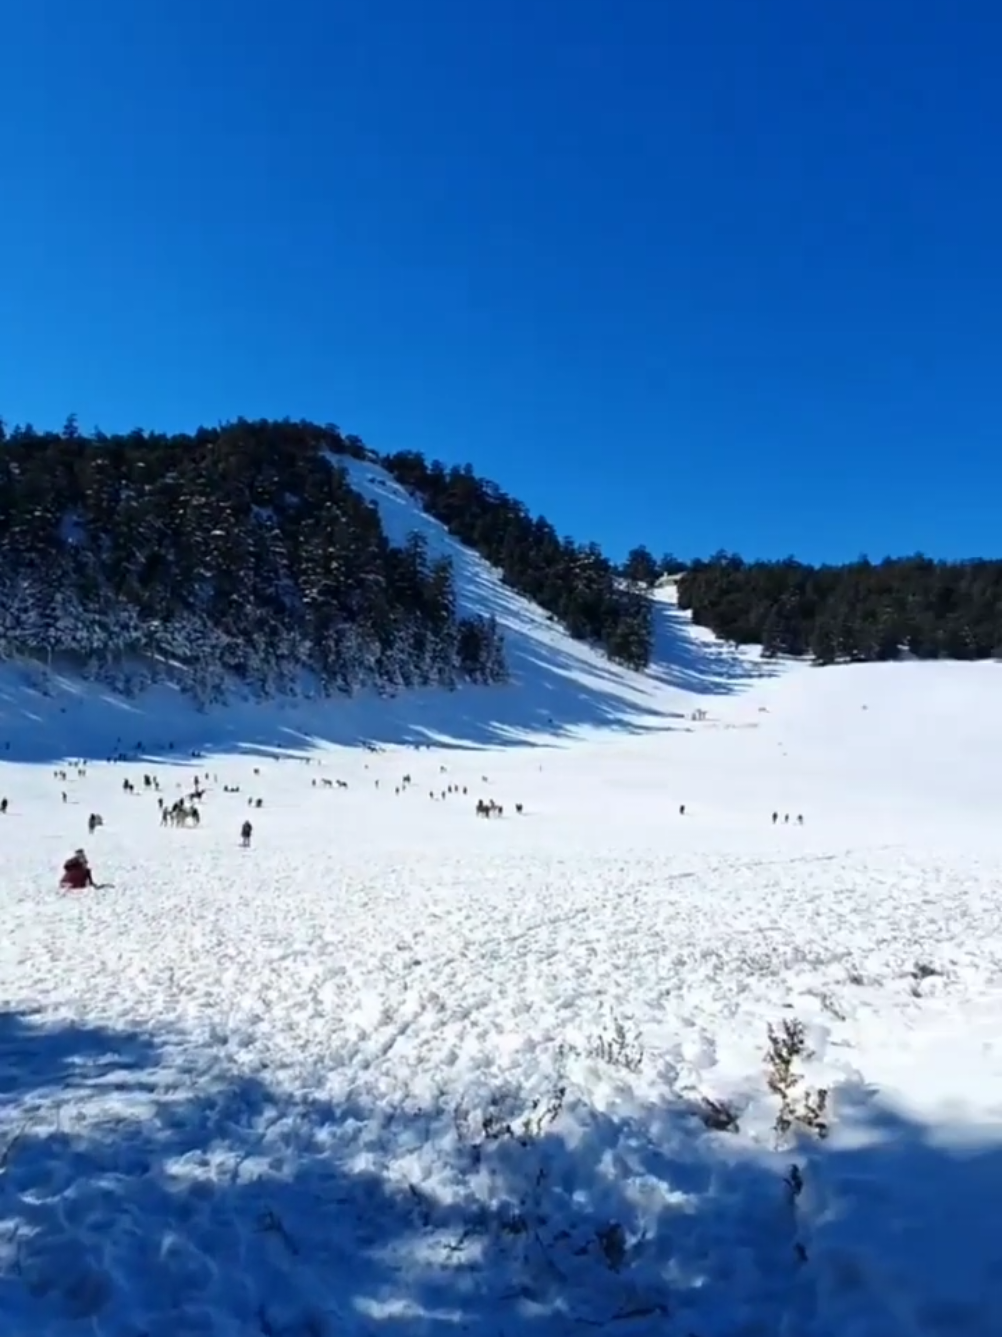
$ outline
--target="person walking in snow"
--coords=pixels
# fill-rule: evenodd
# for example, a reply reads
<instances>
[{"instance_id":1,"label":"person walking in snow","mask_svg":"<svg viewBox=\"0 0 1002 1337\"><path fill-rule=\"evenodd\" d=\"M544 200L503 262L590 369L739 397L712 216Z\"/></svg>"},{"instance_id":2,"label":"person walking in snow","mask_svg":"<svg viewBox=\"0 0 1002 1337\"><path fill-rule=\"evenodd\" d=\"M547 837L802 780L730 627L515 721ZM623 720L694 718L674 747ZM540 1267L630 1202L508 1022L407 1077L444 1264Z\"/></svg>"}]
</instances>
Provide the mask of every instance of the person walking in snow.
<instances>
[{"instance_id":1,"label":"person walking in snow","mask_svg":"<svg viewBox=\"0 0 1002 1337\"><path fill-rule=\"evenodd\" d=\"M251 843L252 831L252 825L249 820L245 820L242 825L241 830L241 844L243 848L249 848Z\"/></svg>"}]
</instances>

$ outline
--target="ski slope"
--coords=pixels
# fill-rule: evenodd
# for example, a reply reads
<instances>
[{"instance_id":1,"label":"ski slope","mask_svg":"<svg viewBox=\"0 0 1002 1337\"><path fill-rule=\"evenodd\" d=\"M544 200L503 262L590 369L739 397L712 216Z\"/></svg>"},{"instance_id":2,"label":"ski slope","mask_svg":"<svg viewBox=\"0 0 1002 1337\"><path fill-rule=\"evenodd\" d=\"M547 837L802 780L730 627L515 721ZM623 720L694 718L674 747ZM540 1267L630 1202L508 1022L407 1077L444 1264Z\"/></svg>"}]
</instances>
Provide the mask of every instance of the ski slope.
<instances>
[{"instance_id":1,"label":"ski slope","mask_svg":"<svg viewBox=\"0 0 1002 1337\"><path fill-rule=\"evenodd\" d=\"M570 641L473 556L453 547L466 606L493 609L507 631L516 677L511 687L349 702L247 704L202 715L172 696L123 703L70 679L44 687L9 666L0 684L0 797L6 797L0 952L0 1331L23 1337L255 1334L622 1333L714 1337L929 1337L1002 1332L1002 1246L993 1230L1002 1183L1002 835L995 819L1002 737L998 665L901 664L815 670L734 653L691 627L666 590L658 599L658 653L649 675L621 672ZM830 1135L776 1133L781 1101L769 1084L768 1028L803 1023L793 1102L826 1088ZM208 776L199 829L163 829L149 774L169 802ZM414 509L384 474L356 465L388 523L413 524ZM63 858L83 843L103 888L69 895L55 886ZM475 802L493 799L504 817L477 818ZM240 823L254 821L253 849L239 848ZM451 539L427 519L429 541L450 549ZM88 838L91 811L106 823Z\"/></svg>"}]
</instances>

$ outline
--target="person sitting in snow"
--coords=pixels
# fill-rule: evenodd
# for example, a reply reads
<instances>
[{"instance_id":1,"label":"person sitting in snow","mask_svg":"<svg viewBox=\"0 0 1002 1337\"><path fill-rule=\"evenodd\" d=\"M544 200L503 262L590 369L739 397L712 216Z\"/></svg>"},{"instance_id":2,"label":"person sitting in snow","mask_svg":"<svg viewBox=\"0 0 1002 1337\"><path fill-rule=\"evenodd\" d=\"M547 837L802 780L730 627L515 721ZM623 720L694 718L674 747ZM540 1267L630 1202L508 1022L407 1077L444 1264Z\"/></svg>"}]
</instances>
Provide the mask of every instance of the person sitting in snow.
<instances>
[{"instance_id":1,"label":"person sitting in snow","mask_svg":"<svg viewBox=\"0 0 1002 1337\"><path fill-rule=\"evenodd\" d=\"M78 849L64 864L62 877L60 881L60 888L77 890L95 886L93 877L86 854L82 849Z\"/></svg>"}]
</instances>

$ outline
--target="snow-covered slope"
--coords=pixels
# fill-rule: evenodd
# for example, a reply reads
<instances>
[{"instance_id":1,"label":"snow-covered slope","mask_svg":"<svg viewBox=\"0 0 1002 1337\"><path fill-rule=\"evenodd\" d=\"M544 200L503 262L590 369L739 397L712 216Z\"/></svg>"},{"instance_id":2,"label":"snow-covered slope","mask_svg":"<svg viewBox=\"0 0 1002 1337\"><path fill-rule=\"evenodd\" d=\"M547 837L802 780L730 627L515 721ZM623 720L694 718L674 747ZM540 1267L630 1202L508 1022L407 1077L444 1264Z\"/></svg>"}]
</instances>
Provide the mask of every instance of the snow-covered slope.
<instances>
[{"instance_id":1,"label":"snow-covered slope","mask_svg":"<svg viewBox=\"0 0 1002 1337\"><path fill-rule=\"evenodd\" d=\"M496 617L504 632L519 685L552 691L547 672L573 681L579 696L582 685L601 687L622 704L613 713L646 716L649 720L671 717L671 707L686 706L686 699L653 690L650 678L658 685L679 689L688 696L731 692L769 672L756 651L731 651L710 634L692 626L689 616L678 611L675 586L671 583L656 591L657 615L654 655L649 675L617 670L600 654L569 638L549 615L505 585L494 567L454 539L443 525L426 514L404 488L382 468L354 458L338 456L331 461L345 469L354 489L379 510L383 527L391 541L399 545L415 530L425 538L430 555L448 557L454 566L460 611ZM546 719L546 711L539 710L539 723ZM602 723L601 712L589 722Z\"/></svg>"},{"instance_id":2,"label":"snow-covered slope","mask_svg":"<svg viewBox=\"0 0 1002 1337\"><path fill-rule=\"evenodd\" d=\"M552 617L505 585L495 568L453 538L442 524L426 514L399 483L378 466L349 457L337 457L335 462L346 469L353 487L377 508L389 540L400 545L413 530L422 534L433 557L447 556L453 564L460 611L495 617L503 632L515 690L504 695L489 692L490 705L499 715L495 727L507 736L526 736L588 726L649 729L662 727L688 709L693 696L733 689L757 676L758 655L717 653L717 642L692 627L689 618L677 612L673 590L660 591L658 634L652 671L645 675L617 667L595 650L571 639Z\"/></svg>"},{"instance_id":3,"label":"snow-covered slope","mask_svg":"<svg viewBox=\"0 0 1002 1337\"><path fill-rule=\"evenodd\" d=\"M5 670L0 735L5 870L0 910L0 1328L24 1337L226 1334L630 1333L706 1337L982 1337L1002 1330L1002 1251L994 1224L1002 1181L1002 832L995 819L1002 740L998 665L902 664L816 670L736 655L690 625L666 590L658 598L658 654L647 676L620 671L574 643L427 520L429 543L454 553L464 602L504 623L518 678L510 687L339 703L270 703L199 714L175 697L124 703L68 680L45 697ZM802 1127L783 1137L775 1034L794 1021L804 1027L789 1104L803 1115L826 1089L828 1137ZM206 786L199 829L162 829L157 801L189 793L198 774ZM389 524L411 528L414 510L384 474L354 465ZM62 858L83 841L102 887L73 895L55 889ZM57 766L62 755L101 757L116 746L142 760ZM502 805L504 816L477 817L478 799ZM253 820L253 850L239 848L239 826Z\"/></svg>"}]
</instances>

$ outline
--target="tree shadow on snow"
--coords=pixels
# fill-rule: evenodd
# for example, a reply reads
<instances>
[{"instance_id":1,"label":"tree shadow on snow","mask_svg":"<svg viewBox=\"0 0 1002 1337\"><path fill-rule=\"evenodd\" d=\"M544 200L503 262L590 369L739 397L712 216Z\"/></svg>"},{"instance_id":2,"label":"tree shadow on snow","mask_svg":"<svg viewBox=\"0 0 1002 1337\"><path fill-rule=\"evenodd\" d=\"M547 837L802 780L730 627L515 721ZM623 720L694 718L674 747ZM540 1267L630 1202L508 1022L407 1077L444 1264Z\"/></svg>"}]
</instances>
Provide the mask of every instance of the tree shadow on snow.
<instances>
[{"instance_id":1,"label":"tree shadow on snow","mask_svg":"<svg viewBox=\"0 0 1002 1337\"><path fill-rule=\"evenodd\" d=\"M495 686L359 692L356 696L316 699L286 696L265 701L239 700L201 710L177 688L158 685L131 699L71 676L4 667L0 681L0 761L57 764L69 758L95 762L116 759L187 762L199 754L246 752L259 755L308 750L320 745L369 746L449 746L468 749L554 745L584 728L633 735L677 727L682 714L668 709L649 680L589 661L585 670L571 652L514 637L507 652L513 681Z\"/></svg>"},{"instance_id":2,"label":"tree shadow on snow","mask_svg":"<svg viewBox=\"0 0 1002 1337\"><path fill-rule=\"evenodd\" d=\"M649 673L656 679L669 686L700 695L731 695L748 689L754 682L775 676L779 670L777 663L759 657L752 649L739 650L718 639L701 638L692 626L689 616L672 604L653 601L654 647Z\"/></svg>"},{"instance_id":3,"label":"tree shadow on snow","mask_svg":"<svg viewBox=\"0 0 1002 1337\"><path fill-rule=\"evenodd\" d=\"M159 1061L159 1048L149 1036L98 1027L84 1027L68 1021L54 1026L44 1024L40 1014L0 1009L0 1109L15 1102L23 1110L36 1100L45 1101L53 1091L69 1096L78 1085L90 1088L107 1077L110 1083L136 1080Z\"/></svg>"},{"instance_id":4,"label":"tree shadow on snow","mask_svg":"<svg viewBox=\"0 0 1002 1337\"><path fill-rule=\"evenodd\" d=\"M992 1228L1002 1181L1002 1149L963 1150L935 1144L927 1131L860 1098L849 1115L855 1136L851 1149L818 1146L802 1157L805 1190L795 1198L773 1158L753 1156L737 1138L709 1132L681 1103L614 1116L567 1101L532 1108L511 1092L496 1101L491 1120L447 1108L393 1107L355 1097L338 1104L305 1100L259 1077L227 1072L216 1054L191 1055L182 1074L151 1039L8 1018L6 1027L27 1083L21 1099L0 1105L0 1312L3 1330L41 1337L78 1321L96 1330L153 1337L228 1331L294 1337L374 1333L568 1334L588 1327L647 1334L840 1333L849 1329L883 1335L1002 1331L1002 1274ZM136 1055L144 1056L146 1088L134 1091ZM121 1074L107 1063L115 1051L125 1058Z\"/></svg>"}]
</instances>

